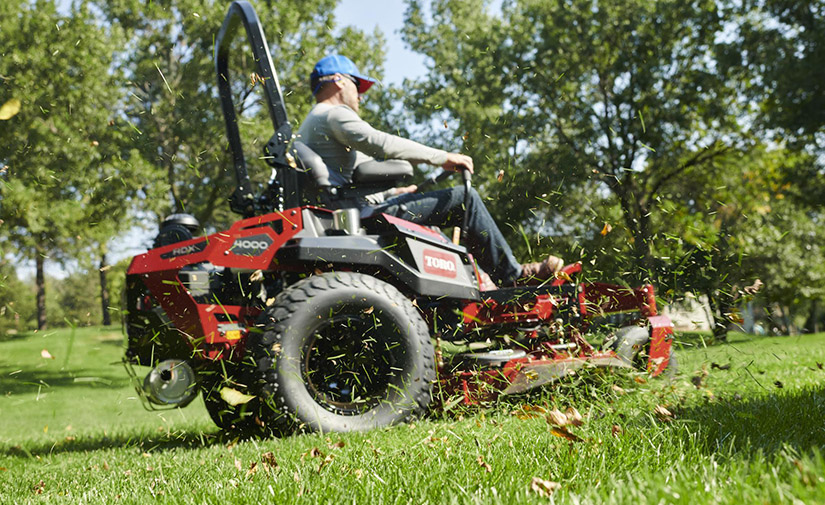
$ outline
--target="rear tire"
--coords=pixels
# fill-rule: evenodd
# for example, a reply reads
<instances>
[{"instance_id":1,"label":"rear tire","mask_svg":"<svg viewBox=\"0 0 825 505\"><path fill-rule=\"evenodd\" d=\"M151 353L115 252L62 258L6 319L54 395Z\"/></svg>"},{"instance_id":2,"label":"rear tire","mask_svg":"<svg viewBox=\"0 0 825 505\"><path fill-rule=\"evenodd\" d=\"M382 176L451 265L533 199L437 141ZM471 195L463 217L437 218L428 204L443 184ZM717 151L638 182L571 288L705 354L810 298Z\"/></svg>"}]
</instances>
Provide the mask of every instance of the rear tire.
<instances>
[{"instance_id":1,"label":"rear tire","mask_svg":"<svg viewBox=\"0 0 825 505\"><path fill-rule=\"evenodd\" d=\"M258 371L263 418L269 429L276 431L342 432L367 430L402 422L424 413L430 402L433 383L435 379L434 352L427 326L411 302L390 284L364 274L345 272L331 272L309 277L284 290L262 316L262 332L249 341L249 349Z\"/></svg>"}]
</instances>

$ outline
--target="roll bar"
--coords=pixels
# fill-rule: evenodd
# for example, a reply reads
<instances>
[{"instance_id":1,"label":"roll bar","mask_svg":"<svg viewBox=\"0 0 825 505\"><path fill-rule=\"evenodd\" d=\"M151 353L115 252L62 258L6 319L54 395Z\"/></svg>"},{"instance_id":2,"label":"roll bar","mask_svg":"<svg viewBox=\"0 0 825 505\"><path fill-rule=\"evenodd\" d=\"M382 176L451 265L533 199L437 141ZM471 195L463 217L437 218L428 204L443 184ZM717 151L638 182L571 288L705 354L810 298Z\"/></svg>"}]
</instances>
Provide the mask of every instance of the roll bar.
<instances>
[{"instance_id":1,"label":"roll bar","mask_svg":"<svg viewBox=\"0 0 825 505\"><path fill-rule=\"evenodd\" d=\"M237 182L237 186L230 200L230 208L247 218L277 207L279 210L299 206L297 174L290 167L287 160L287 148L292 136L292 128L288 120L282 92L262 27L253 7L249 2L238 0L230 5L215 43L215 60L219 94ZM269 189L262 195L258 196L253 193L243 152L230 83L229 62L229 52L231 44L240 24L243 24L256 64L259 81L263 88L274 133L264 148L264 158L274 170Z\"/></svg>"}]
</instances>

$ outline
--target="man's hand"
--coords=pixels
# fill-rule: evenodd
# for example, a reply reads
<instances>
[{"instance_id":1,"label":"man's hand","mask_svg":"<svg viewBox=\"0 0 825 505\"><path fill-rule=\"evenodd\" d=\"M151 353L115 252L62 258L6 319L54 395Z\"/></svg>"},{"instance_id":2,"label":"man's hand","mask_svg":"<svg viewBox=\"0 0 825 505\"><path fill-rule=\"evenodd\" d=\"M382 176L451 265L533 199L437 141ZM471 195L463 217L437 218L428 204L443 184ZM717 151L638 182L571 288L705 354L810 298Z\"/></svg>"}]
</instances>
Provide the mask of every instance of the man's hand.
<instances>
[{"instance_id":1,"label":"man's hand","mask_svg":"<svg viewBox=\"0 0 825 505\"><path fill-rule=\"evenodd\" d=\"M472 157L458 153L447 153L447 161L442 166L445 170L456 171L466 168L470 173L474 173L473 162Z\"/></svg>"},{"instance_id":2,"label":"man's hand","mask_svg":"<svg viewBox=\"0 0 825 505\"><path fill-rule=\"evenodd\" d=\"M418 188L417 187L416 185L409 185L409 186L393 188L392 192L393 196L397 196L403 194L416 192Z\"/></svg>"}]
</instances>

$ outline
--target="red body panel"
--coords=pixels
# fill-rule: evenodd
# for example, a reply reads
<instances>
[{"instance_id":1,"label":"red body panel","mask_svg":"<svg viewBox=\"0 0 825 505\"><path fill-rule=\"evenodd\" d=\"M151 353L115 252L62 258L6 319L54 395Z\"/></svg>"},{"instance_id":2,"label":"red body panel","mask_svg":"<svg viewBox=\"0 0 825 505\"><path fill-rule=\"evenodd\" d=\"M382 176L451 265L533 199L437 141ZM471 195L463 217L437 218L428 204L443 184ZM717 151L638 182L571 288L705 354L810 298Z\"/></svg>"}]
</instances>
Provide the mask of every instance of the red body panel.
<instances>
[{"instance_id":1,"label":"red body panel","mask_svg":"<svg viewBox=\"0 0 825 505\"><path fill-rule=\"evenodd\" d=\"M276 251L303 228L300 209L290 209L283 212L277 212L236 222L229 230L154 249L134 258L126 274L140 275L145 285L196 354L209 359L223 359L229 357L234 346L245 341L244 338L227 337L220 329L220 320L241 322L243 326L251 325L258 314L256 310L241 306L207 303L197 303L182 283L178 275L183 267L199 263L208 262L216 266L242 270L278 270L278 265L273 262ZM249 251L248 245L261 246L259 251L240 255L238 251Z\"/></svg>"},{"instance_id":2,"label":"red body panel","mask_svg":"<svg viewBox=\"0 0 825 505\"><path fill-rule=\"evenodd\" d=\"M654 376L660 375L669 365L673 333L673 325L669 318L665 316L653 316L648 318L651 328L651 340L649 354L649 361L647 365L647 370Z\"/></svg>"}]
</instances>

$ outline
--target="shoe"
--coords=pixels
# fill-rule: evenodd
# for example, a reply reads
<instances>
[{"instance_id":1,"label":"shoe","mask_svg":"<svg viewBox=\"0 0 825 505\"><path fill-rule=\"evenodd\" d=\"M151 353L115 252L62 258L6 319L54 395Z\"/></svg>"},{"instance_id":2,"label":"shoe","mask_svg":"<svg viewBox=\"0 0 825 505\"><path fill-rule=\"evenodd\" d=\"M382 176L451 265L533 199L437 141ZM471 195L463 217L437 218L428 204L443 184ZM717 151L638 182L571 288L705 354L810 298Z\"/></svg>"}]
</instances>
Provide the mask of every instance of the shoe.
<instances>
[{"instance_id":1,"label":"shoe","mask_svg":"<svg viewBox=\"0 0 825 505\"><path fill-rule=\"evenodd\" d=\"M554 277L557 272L559 272L564 265L564 261L558 257L551 255L548 258L541 262L522 264L522 272L520 276L516 281L516 285L524 285L548 280Z\"/></svg>"}]
</instances>

